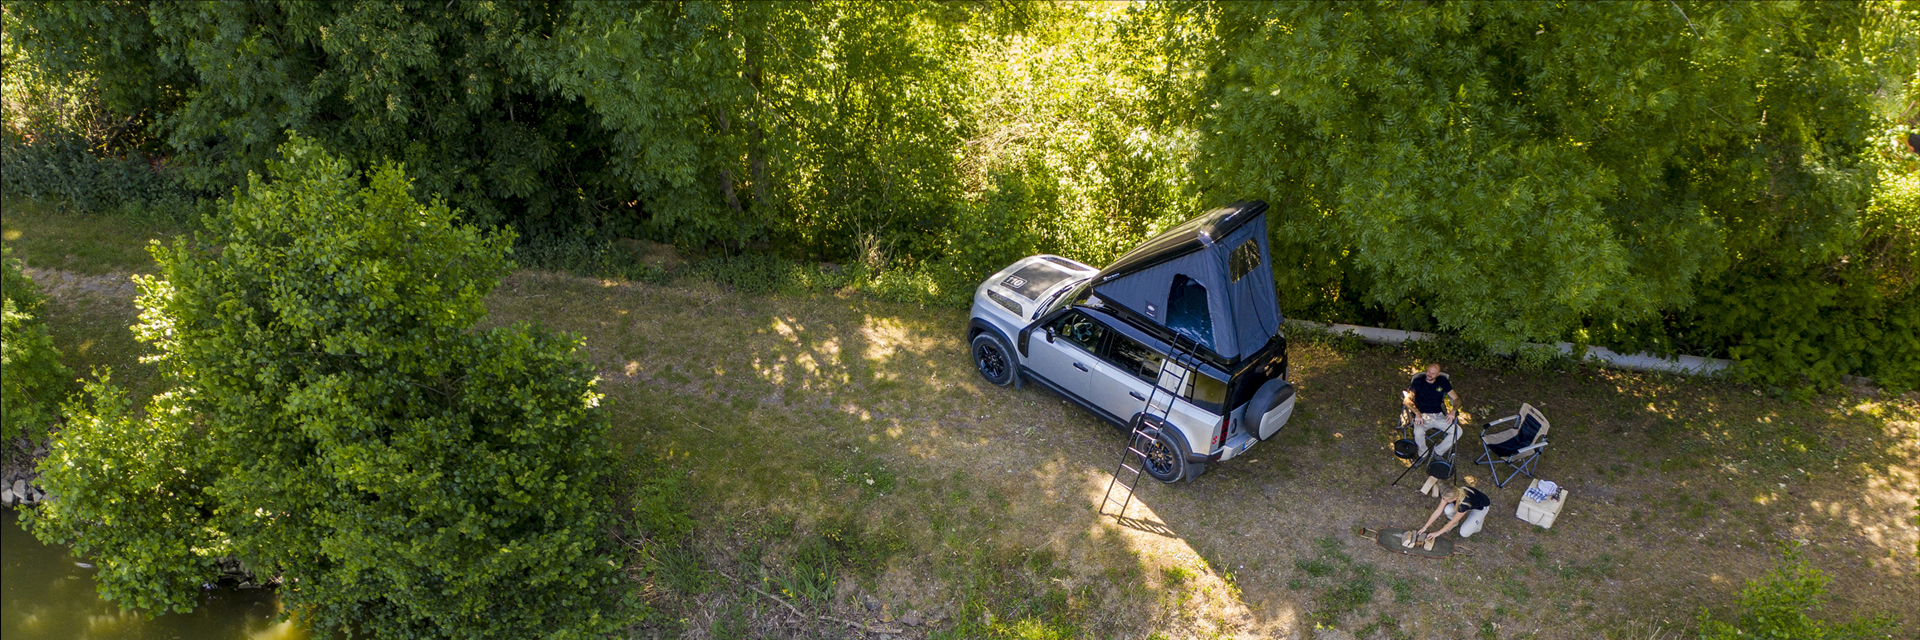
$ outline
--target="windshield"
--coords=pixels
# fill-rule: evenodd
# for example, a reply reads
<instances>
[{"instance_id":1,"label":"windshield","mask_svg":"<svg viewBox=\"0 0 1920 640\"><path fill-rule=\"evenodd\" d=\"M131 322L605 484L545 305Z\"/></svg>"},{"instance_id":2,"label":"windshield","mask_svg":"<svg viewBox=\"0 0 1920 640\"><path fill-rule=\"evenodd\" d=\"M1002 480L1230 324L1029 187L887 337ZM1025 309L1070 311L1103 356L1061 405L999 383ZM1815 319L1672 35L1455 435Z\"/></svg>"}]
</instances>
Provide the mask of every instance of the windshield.
<instances>
[{"instance_id":1,"label":"windshield","mask_svg":"<svg viewBox=\"0 0 1920 640\"><path fill-rule=\"evenodd\" d=\"M1088 277L1062 288L1037 309L1033 316L1035 319L1051 313L1069 304L1080 296L1080 293L1092 279Z\"/></svg>"}]
</instances>

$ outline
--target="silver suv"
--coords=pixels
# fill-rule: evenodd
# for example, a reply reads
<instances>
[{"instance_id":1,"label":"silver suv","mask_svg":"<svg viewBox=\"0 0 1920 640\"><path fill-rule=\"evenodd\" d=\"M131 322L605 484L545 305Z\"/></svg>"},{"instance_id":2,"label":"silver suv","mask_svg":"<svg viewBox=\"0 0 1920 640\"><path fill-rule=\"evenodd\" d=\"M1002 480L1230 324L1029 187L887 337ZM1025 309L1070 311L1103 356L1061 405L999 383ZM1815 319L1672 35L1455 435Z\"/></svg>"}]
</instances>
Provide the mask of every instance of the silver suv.
<instances>
[{"instance_id":1,"label":"silver suv","mask_svg":"<svg viewBox=\"0 0 1920 640\"><path fill-rule=\"evenodd\" d=\"M1296 394L1287 379L1286 341L1281 331L1267 249L1263 203L1251 202L1215 210L1155 237L1103 270L1051 254L1025 258L999 271L977 288L968 330L972 356L980 375L995 385L1039 384L1124 429L1143 419L1172 425L1146 446L1145 472L1163 483L1198 477L1210 462L1230 460L1279 432L1291 416Z\"/></svg>"}]
</instances>

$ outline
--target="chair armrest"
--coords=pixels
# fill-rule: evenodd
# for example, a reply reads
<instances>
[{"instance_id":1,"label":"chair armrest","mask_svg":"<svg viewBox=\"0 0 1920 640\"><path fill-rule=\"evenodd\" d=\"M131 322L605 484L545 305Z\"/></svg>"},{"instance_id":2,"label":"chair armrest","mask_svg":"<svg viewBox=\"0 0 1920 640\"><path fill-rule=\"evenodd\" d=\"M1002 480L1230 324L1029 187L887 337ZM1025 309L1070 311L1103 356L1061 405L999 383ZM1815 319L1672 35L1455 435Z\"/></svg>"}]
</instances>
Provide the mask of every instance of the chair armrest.
<instances>
[{"instance_id":1,"label":"chair armrest","mask_svg":"<svg viewBox=\"0 0 1920 640\"><path fill-rule=\"evenodd\" d=\"M1521 416L1517 414L1503 418L1502 418L1486 424L1485 426L1489 427L1497 425L1516 420Z\"/></svg>"},{"instance_id":2,"label":"chair armrest","mask_svg":"<svg viewBox=\"0 0 1920 640\"><path fill-rule=\"evenodd\" d=\"M1518 450L1512 455L1516 456L1524 454L1528 452L1543 448L1549 444L1545 441L1542 441Z\"/></svg>"}]
</instances>

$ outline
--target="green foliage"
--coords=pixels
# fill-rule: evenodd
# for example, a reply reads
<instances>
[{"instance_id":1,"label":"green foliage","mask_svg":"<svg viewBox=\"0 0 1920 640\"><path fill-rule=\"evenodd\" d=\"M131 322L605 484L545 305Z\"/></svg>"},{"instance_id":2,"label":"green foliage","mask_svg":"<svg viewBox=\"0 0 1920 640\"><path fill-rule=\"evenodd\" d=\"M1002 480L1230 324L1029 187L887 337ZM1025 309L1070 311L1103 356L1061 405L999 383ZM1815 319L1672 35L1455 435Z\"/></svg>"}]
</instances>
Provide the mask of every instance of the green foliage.
<instances>
[{"instance_id":1,"label":"green foliage","mask_svg":"<svg viewBox=\"0 0 1920 640\"><path fill-rule=\"evenodd\" d=\"M1861 218L1875 187L1876 94L1900 93L1913 68L1912 42L1872 35L1911 31L1913 9L1903 5L1649 3L1510 3L1386 4L1224 3L1209 6L1221 50L1211 53L1205 95L1211 101L1196 171L1214 194L1264 197L1276 203L1275 250L1283 296L1297 315L1451 331L1487 343L1557 339L1579 325L1602 328L1605 340L1664 350L1682 348L1747 358L1756 377L1831 379L1840 372L1898 370L1893 381L1920 367L1905 344L1914 328L1889 320L1909 303L1850 287L1848 278L1818 277L1861 244ZM1837 312L1861 318L1836 329L1814 326ZM1901 334L1876 354L1881 334Z\"/></svg>"},{"instance_id":2,"label":"green foliage","mask_svg":"<svg viewBox=\"0 0 1920 640\"><path fill-rule=\"evenodd\" d=\"M35 318L44 299L23 271L20 262L11 257L11 248L0 247L0 442L10 441L23 434L36 437L56 416L56 407L69 387L70 373L62 363L44 322Z\"/></svg>"},{"instance_id":3,"label":"green foliage","mask_svg":"<svg viewBox=\"0 0 1920 640\"><path fill-rule=\"evenodd\" d=\"M143 100L126 94L152 91L154 87L108 85L141 73L141 66L151 67L153 60L134 61L102 51L89 52L85 60L62 59L34 46L45 36L34 27L53 28L64 37L67 23L25 25L11 4L0 18L0 106L5 116L0 130L0 194L46 201L90 212L133 212L145 215L157 214L178 220L195 199L156 153L164 148L144 132L155 113L145 107L129 111L124 108ZM72 5L62 8L78 14L97 13L105 7ZM109 62L115 66L104 83L94 69ZM137 31L140 25L115 25L110 29L124 36L131 26Z\"/></svg>"},{"instance_id":4,"label":"green foliage","mask_svg":"<svg viewBox=\"0 0 1920 640\"><path fill-rule=\"evenodd\" d=\"M1174 92L1154 51L1175 30L1162 8L941 3L584 2L447 4L423 0L388 4L23 2L9 7L10 30L35 36L9 40L17 76L67 79L59 90L85 95L106 112L155 115L130 121L146 148L166 149L192 185L221 188L264 166L287 128L301 130L359 163L386 156L407 161L427 190L443 194L480 224L513 224L533 244L639 236L732 253L764 246L789 257L907 268L951 255L945 268L976 276L1037 245L1091 260L1110 260L1156 221L1190 213L1182 167L1193 137L1179 127L1192 108ZM956 226L974 233L950 248Z\"/></svg>"},{"instance_id":5,"label":"green foliage","mask_svg":"<svg viewBox=\"0 0 1920 640\"><path fill-rule=\"evenodd\" d=\"M1289 2L1036 3L641 1L302 3L43 2L8 5L6 188L108 209L184 188L225 190L266 165L287 129L302 130L357 164L395 157L475 224L516 229L527 264L655 281L669 276L616 249L625 237L669 242L697 257L751 262L706 273L746 290L862 289L892 299L959 305L982 277L1018 257L1045 251L1099 265L1204 206L1249 196L1272 202L1276 275L1290 316L1449 333L1482 345L1548 340L1740 359L1739 377L1786 387L1826 386L1845 374L1870 376L1894 390L1920 386L1918 169L1883 143L1916 128L1920 9L1915 3L1311 3Z\"/></svg>"},{"instance_id":6,"label":"green foliage","mask_svg":"<svg viewBox=\"0 0 1920 640\"><path fill-rule=\"evenodd\" d=\"M197 604L200 586L218 577L217 559L232 552L234 544L207 520L221 502L213 493L217 461L199 433L180 393L163 394L151 400L145 417L135 414L124 390L112 384L109 370L96 370L94 380L87 382L82 395L65 407L67 423L52 439L48 455L40 463L40 484L58 498L22 514L40 539L71 546L76 555L95 559L99 566L95 579L100 592L131 609L187 612Z\"/></svg>"},{"instance_id":7,"label":"green foliage","mask_svg":"<svg viewBox=\"0 0 1920 640\"><path fill-rule=\"evenodd\" d=\"M74 406L43 470L44 484L60 498L36 520L35 533L99 558L102 594L133 607L184 609L215 557L234 556L257 572L287 580L282 600L322 634L344 629L377 637L580 637L608 631L617 575L606 547L608 446L591 370L572 356L578 340L521 326L476 330L484 297L507 270L511 236L458 225L445 202L418 203L401 168L388 164L363 177L304 139L295 138L271 167L271 179L251 176L207 234L155 249L162 276L141 278L139 337L156 346L155 360L172 387L136 416L104 379L92 386L92 404Z\"/></svg>"},{"instance_id":8,"label":"green foliage","mask_svg":"<svg viewBox=\"0 0 1920 640\"><path fill-rule=\"evenodd\" d=\"M1809 612L1820 610L1830 577L1801 559L1797 547L1784 550L1780 563L1761 579L1748 581L1739 598L1738 612L1732 621L1716 620L1708 611L1702 610L1699 620L1698 637L1704 640L1728 640L1752 638L1786 640L1865 640L1889 637L1896 626L1891 618L1862 618L1839 624L1822 621L1809 616Z\"/></svg>"},{"instance_id":9,"label":"green foliage","mask_svg":"<svg viewBox=\"0 0 1920 640\"><path fill-rule=\"evenodd\" d=\"M29 145L12 132L0 132L0 193L8 197L37 199L88 212L127 214L178 223L190 217L197 199L169 172L150 162L136 150L123 157L100 157L80 136L64 133L44 136Z\"/></svg>"}]
</instances>

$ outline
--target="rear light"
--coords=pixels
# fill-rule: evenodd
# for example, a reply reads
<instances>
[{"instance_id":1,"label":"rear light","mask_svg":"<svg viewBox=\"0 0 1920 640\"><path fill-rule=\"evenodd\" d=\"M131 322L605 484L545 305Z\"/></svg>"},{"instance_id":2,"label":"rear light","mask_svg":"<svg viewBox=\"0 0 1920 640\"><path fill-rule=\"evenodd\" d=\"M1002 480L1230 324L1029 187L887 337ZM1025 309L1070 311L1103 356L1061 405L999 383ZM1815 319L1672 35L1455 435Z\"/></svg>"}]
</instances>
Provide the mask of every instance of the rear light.
<instances>
[{"instance_id":1,"label":"rear light","mask_svg":"<svg viewBox=\"0 0 1920 640\"><path fill-rule=\"evenodd\" d=\"M1211 448L1217 450L1225 441L1231 425L1231 417L1229 416L1222 420L1220 429L1213 440Z\"/></svg>"}]
</instances>

